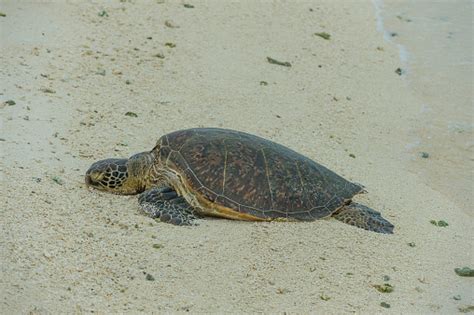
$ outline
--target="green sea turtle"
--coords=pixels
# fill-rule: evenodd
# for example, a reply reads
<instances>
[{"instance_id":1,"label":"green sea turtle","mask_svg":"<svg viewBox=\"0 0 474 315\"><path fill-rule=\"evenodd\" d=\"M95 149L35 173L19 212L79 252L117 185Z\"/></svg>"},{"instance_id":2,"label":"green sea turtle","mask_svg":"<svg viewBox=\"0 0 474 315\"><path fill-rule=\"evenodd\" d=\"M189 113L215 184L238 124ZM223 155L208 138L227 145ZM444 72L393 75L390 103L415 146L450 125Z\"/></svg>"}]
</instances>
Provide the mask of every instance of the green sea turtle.
<instances>
[{"instance_id":1,"label":"green sea turtle","mask_svg":"<svg viewBox=\"0 0 474 315\"><path fill-rule=\"evenodd\" d=\"M88 170L85 177L86 184L97 189L118 194L140 194L139 203L144 212L162 221L178 225L190 225L199 216L212 216L234 219L256 221L285 220L292 221L309 221L330 217L364 229L382 233L392 233L394 226L373 209L351 201L354 196L365 191L362 186L348 181L323 166L300 154L284 146L254 135L232 130L212 128L196 128L173 132L162 136L152 150L136 154L128 159L108 159L95 162Z\"/></svg>"}]
</instances>

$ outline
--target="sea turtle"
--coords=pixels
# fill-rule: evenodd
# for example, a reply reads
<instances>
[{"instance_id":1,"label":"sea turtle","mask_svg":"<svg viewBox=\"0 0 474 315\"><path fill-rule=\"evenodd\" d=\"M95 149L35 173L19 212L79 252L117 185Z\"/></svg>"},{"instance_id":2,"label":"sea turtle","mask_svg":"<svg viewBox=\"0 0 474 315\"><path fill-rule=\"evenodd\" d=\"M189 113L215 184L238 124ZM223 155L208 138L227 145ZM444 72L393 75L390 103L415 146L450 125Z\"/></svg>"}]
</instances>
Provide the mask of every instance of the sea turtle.
<instances>
[{"instance_id":1,"label":"sea turtle","mask_svg":"<svg viewBox=\"0 0 474 315\"><path fill-rule=\"evenodd\" d=\"M161 137L152 150L136 154L127 159L108 159L95 162L86 173L85 180L88 186L104 191L120 194L140 194L139 203L144 212L162 221L178 225L191 225L197 217L206 215L233 219L256 221L285 220L292 221L310 221L331 216L338 220L364 229L381 233L392 233L394 226L373 209L351 201L354 195L364 192L364 188L358 184L352 183L312 160L284 146L251 134L227 129L209 128L195 128L172 132Z\"/></svg>"}]
</instances>

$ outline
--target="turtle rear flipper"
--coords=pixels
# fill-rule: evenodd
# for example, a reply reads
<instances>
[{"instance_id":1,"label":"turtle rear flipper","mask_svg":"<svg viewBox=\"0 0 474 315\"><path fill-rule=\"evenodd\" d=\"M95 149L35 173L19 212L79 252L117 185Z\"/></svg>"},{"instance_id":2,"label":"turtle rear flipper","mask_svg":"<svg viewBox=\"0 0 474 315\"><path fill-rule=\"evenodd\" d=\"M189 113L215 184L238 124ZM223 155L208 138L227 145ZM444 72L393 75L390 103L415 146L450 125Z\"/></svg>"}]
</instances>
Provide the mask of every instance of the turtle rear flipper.
<instances>
[{"instance_id":1,"label":"turtle rear flipper","mask_svg":"<svg viewBox=\"0 0 474 315\"><path fill-rule=\"evenodd\" d=\"M382 217L380 213L370 208L360 204L356 203L350 203L334 213L333 216L336 219L348 224L371 231L377 232L378 233L393 234L394 225Z\"/></svg>"},{"instance_id":2,"label":"turtle rear flipper","mask_svg":"<svg viewBox=\"0 0 474 315\"><path fill-rule=\"evenodd\" d=\"M184 198L179 196L172 188L166 187L154 188L146 191L139 196L139 205L143 211L153 218L158 218L163 222L170 223L176 225L195 225L194 221L198 218L197 217L193 207L188 204Z\"/></svg>"}]
</instances>

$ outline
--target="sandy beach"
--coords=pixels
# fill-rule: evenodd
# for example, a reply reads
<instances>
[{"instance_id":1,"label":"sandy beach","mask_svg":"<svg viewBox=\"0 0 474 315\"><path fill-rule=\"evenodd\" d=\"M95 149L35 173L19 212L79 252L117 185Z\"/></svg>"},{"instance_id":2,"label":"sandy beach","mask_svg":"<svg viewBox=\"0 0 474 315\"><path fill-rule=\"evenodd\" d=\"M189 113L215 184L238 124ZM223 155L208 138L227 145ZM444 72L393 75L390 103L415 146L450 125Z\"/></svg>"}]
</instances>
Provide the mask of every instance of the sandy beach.
<instances>
[{"instance_id":1,"label":"sandy beach","mask_svg":"<svg viewBox=\"0 0 474 315\"><path fill-rule=\"evenodd\" d=\"M52 2L0 1L0 73L1 235L0 314L115 313L254 313L335 314L356 313L419 314L472 312L474 308L473 279L456 275L453 269L466 266L474 269L472 208L444 193L413 169L421 160L418 150L406 150L419 123L419 100L407 87L406 79L395 70L403 66L396 45L387 41L377 29L376 11L371 1L274 2L160 1ZM126 157L152 148L162 134L180 129L205 126L236 129L271 139L303 154L352 181L363 184L368 192L355 200L377 210L396 226L393 235L376 234L329 219L312 222L246 222L205 218L196 227L181 227L158 222L140 213L136 196L117 196L86 189L83 174L94 161L110 157ZM292 65L288 67L267 63L267 56ZM393 292L380 292L376 286L391 285ZM448 222L446 227L435 226L431 220ZM328 40L314 34L319 32L331 34Z\"/></svg>"}]
</instances>

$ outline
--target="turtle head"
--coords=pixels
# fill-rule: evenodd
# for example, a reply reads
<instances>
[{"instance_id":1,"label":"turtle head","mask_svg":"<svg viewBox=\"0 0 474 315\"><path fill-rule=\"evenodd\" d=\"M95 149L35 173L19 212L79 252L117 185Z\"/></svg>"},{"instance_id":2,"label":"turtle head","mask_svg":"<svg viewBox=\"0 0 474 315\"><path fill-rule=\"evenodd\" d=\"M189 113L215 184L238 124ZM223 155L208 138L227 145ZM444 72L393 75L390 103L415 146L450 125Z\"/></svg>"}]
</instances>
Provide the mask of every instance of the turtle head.
<instances>
[{"instance_id":1,"label":"turtle head","mask_svg":"<svg viewBox=\"0 0 474 315\"><path fill-rule=\"evenodd\" d=\"M93 163L86 173L85 178L85 182L87 186L103 191L119 194L128 195L140 193L148 188L148 174L154 160L153 154L149 152L143 152L132 156L128 159L118 159L114 158L102 160Z\"/></svg>"}]
</instances>

